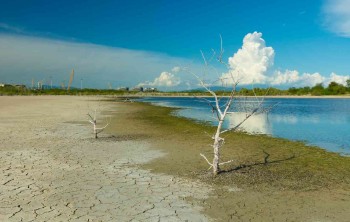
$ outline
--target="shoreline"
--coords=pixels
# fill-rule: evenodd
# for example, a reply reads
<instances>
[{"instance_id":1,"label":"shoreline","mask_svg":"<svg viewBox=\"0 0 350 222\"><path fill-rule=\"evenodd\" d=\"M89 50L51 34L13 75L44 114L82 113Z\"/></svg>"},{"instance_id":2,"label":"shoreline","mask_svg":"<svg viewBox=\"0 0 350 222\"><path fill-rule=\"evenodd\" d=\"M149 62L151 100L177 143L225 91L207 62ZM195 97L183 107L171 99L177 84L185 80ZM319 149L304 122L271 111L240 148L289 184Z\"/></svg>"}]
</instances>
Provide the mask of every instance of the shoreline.
<instances>
[{"instance_id":1,"label":"shoreline","mask_svg":"<svg viewBox=\"0 0 350 222\"><path fill-rule=\"evenodd\" d=\"M310 96L304 95L302 96L240 96L238 97L255 98L263 98L290 99L350 99L350 95L345 95L335 96L337 95L331 96L333 95L327 96ZM180 98L192 98L196 97L201 98L206 97L204 98L212 97L214 97L209 95L205 96L201 95L198 96L194 95L153 95L149 94L141 95L129 94L131 95L119 95L116 97L123 98L142 98L151 97ZM219 96L222 97L229 97L227 96Z\"/></svg>"},{"instance_id":2,"label":"shoreline","mask_svg":"<svg viewBox=\"0 0 350 222\"><path fill-rule=\"evenodd\" d=\"M257 134L251 133L244 131L237 131L249 135L268 136L266 137L285 139L289 141L296 142L301 142L305 144L306 146L315 147L319 148L326 151L330 153L338 154L345 157L350 157L350 151L346 152L343 147L339 146L337 148L333 148L333 151L329 148L320 146L314 143L316 141L310 141L299 139L300 140L294 139L292 139L284 137L280 137L270 134ZM165 107L170 108L175 110L182 109L188 109L184 107L180 107L161 105L159 104L146 101L140 101L141 103L145 103L153 106L160 107ZM194 117L188 117L180 116L178 117L182 117L186 118L191 121L205 124L206 122L205 120L201 120L197 119ZM195 98L193 97L158 97L161 98ZM269 98L271 97L267 97L265 98ZM288 99L290 98L285 98ZM178 115L173 115L176 116Z\"/></svg>"},{"instance_id":3,"label":"shoreline","mask_svg":"<svg viewBox=\"0 0 350 222\"><path fill-rule=\"evenodd\" d=\"M20 96L27 97L50 97L48 96L57 97L90 97L113 98L136 98L155 97L184 98L192 98L196 97L200 98L205 97L214 97L210 95L167 95L157 94L145 93L141 93L139 94L126 94L122 95L116 94L104 95L106 94L86 95L78 95L80 94L72 95L44 95L40 94L36 95L35 94L29 95L1 95L0 93L0 97L16 97ZM325 95L321 96L303 95L298 96L296 95L286 95L264 96L242 96L240 95L236 97L256 98L289 99L350 99L350 95ZM229 97L227 96L219 96L218 94L218 97Z\"/></svg>"}]
</instances>

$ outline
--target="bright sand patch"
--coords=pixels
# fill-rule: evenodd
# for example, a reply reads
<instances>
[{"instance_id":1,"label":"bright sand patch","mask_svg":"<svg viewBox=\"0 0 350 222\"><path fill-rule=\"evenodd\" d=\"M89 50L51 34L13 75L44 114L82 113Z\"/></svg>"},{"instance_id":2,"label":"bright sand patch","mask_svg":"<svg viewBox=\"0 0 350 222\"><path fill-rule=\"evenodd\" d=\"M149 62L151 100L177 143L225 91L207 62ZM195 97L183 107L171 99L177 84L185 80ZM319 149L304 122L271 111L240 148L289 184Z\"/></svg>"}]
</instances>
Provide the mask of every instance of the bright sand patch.
<instances>
[{"instance_id":1,"label":"bright sand patch","mask_svg":"<svg viewBox=\"0 0 350 222\"><path fill-rule=\"evenodd\" d=\"M207 217L200 213L202 208L184 201L187 197L198 201L207 197L210 190L209 186L196 182L161 174L155 174L136 166L163 155L158 151L151 150L151 144L145 140L136 140L114 137L104 134L97 140L92 139L92 129L87 120L86 114L88 110L97 107L96 97L48 96L28 97L0 97L0 114L1 118L0 133L0 167L1 171L0 188L0 221L133 221L208 221ZM110 103L103 102L99 104L104 111L118 112L118 105Z\"/></svg>"}]
</instances>

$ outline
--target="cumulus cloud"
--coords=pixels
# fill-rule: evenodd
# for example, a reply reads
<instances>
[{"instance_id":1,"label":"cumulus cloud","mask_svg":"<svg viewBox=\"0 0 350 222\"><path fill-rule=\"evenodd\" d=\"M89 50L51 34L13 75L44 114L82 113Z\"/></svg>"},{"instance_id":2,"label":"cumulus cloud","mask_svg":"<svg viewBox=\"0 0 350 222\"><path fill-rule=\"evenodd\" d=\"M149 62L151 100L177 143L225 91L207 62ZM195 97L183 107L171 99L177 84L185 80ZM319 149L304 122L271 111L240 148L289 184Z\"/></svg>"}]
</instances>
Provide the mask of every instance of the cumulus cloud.
<instances>
[{"instance_id":1,"label":"cumulus cloud","mask_svg":"<svg viewBox=\"0 0 350 222\"><path fill-rule=\"evenodd\" d=\"M271 85L285 85L300 86L298 87L305 86L313 86L319 83L323 83L324 82L326 78L322 76L318 73L303 73L301 76L298 71L294 70L286 70L285 72L277 71L275 72L274 76L271 77L270 82Z\"/></svg>"},{"instance_id":2,"label":"cumulus cloud","mask_svg":"<svg viewBox=\"0 0 350 222\"><path fill-rule=\"evenodd\" d=\"M326 28L340 36L346 37L350 37L350 0L326 0L323 8L324 12L324 23L326 27Z\"/></svg>"},{"instance_id":3,"label":"cumulus cloud","mask_svg":"<svg viewBox=\"0 0 350 222\"><path fill-rule=\"evenodd\" d=\"M280 85L295 86L299 87L310 86L314 86L317 84L322 83L326 86L331 82L336 82L340 84L346 85L346 80L350 78L350 76L348 75L337 75L336 73L332 73L327 77L328 76L323 76L319 73L304 73L300 75L298 71L294 70L293 71L289 70L284 71L286 72L277 71L273 74L275 75L270 78L270 84L273 85Z\"/></svg>"},{"instance_id":4,"label":"cumulus cloud","mask_svg":"<svg viewBox=\"0 0 350 222\"><path fill-rule=\"evenodd\" d=\"M299 87L308 86L313 86L319 83L326 85L333 81L345 85L348 78L349 80L349 75L339 75L332 73L328 76L324 76L317 72L313 73L300 73L296 70L274 71L272 69L274 61L274 49L271 47L267 47L261 33L257 32L246 34L243 40L242 48L237 51L232 57L229 57L228 61L230 69L229 72L223 74L222 78L230 82L232 79L242 85L253 84L264 84L276 86L295 86Z\"/></svg>"},{"instance_id":5,"label":"cumulus cloud","mask_svg":"<svg viewBox=\"0 0 350 222\"><path fill-rule=\"evenodd\" d=\"M349 75L345 76L341 75L337 75L337 74L333 72L333 74L332 72L327 82L328 85L331 82L336 82L341 84L345 86L347 84L346 82L349 78L350 80L350 76Z\"/></svg>"},{"instance_id":6,"label":"cumulus cloud","mask_svg":"<svg viewBox=\"0 0 350 222\"><path fill-rule=\"evenodd\" d=\"M148 82L140 83L139 86L149 86L166 87L172 87L177 86L181 83L180 78L177 77L173 74L169 72L162 72L159 77L155 78L156 79L152 82Z\"/></svg>"},{"instance_id":7,"label":"cumulus cloud","mask_svg":"<svg viewBox=\"0 0 350 222\"><path fill-rule=\"evenodd\" d=\"M303 86L313 86L319 83L323 83L324 82L326 78L320 75L322 74L318 73L311 73L313 74L308 73L304 73L301 77L298 85Z\"/></svg>"},{"instance_id":8,"label":"cumulus cloud","mask_svg":"<svg viewBox=\"0 0 350 222\"><path fill-rule=\"evenodd\" d=\"M231 69L229 73L224 74L223 78L230 79L232 77L241 84L265 83L267 78L266 74L272 66L274 62L274 49L271 47L266 47L266 43L262 37L262 33L257 32L247 34L244 38L242 48L237 51L233 56L229 58L228 62Z\"/></svg>"},{"instance_id":9,"label":"cumulus cloud","mask_svg":"<svg viewBox=\"0 0 350 222\"><path fill-rule=\"evenodd\" d=\"M60 85L61 81L68 80L72 68L74 68L76 80L73 81L73 85L80 87L80 79L84 80L84 87L106 88L109 81L114 86L131 86L148 79L153 79L157 77L157 74L178 64L185 64L190 62L185 59L170 56L163 54L146 51L109 47L93 44L55 40L44 38L4 34L0 34L0 82L31 84L32 77L37 81L44 79L47 81L51 76L54 85ZM168 75L163 75L159 80L158 78L157 83L163 83ZM175 85L176 81L172 80L169 84ZM193 67L198 67L195 63Z\"/></svg>"},{"instance_id":10,"label":"cumulus cloud","mask_svg":"<svg viewBox=\"0 0 350 222\"><path fill-rule=\"evenodd\" d=\"M272 78L270 83L273 85L291 84L292 84L298 81L300 77L299 76L299 72L295 70L286 70L284 73L280 71L276 71L274 77Z\"/></svg>"}]
</instances>

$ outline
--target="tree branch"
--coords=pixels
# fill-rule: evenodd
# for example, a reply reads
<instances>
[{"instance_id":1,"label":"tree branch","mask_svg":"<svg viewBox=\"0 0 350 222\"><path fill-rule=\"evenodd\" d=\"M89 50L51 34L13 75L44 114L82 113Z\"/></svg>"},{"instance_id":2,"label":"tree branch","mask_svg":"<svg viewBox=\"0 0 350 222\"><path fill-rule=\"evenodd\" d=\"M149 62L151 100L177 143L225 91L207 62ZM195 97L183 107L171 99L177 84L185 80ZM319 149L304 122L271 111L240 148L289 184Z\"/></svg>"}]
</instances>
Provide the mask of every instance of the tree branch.
<instances>
[{"instance_id":1,"label":"tree branch","mask_svg":"<svg viewBox=\"0 0 350 222\"><path fill-rule=\"evenodd\" d=\"M185 70L188 72L196 78L197 78L197 79L202 87L214 97L217 110L218 114L219 112L220 120L222 117L222 112L221 112L218 100L218 98L215 92L208 88L202 79L196 74L188 70Z\"/></svg>"},{"instance_id":2,"label":"tree branch","mask_svg":"<svg viewBox=\"0 0 350 222\"><path fill-rule=\"evenodd\" d=\"M200 156L202 156L210 166L208 170L212 168L213 167L213 163L212 165L209 160L208 160L204 154L200 153Z\"/></svg>"}]
</instances>

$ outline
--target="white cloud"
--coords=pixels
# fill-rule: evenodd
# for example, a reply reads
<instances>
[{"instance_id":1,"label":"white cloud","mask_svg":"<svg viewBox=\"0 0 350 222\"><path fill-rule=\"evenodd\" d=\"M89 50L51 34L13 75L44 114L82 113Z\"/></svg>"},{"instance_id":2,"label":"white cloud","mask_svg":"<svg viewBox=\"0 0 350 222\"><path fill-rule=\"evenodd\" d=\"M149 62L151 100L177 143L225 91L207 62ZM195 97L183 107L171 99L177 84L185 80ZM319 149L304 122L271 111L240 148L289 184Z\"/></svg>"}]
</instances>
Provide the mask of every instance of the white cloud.
<instances>
[{"instance_id":1,"label":"white cloud","mask_svg":"<svg viewBox=\"0 0 350 222\"><path fill-rule=\"evenodd\" d=\"M224 78L230 79L232 74L233 78L241 84L265 83L266 79L266 74L269 69L274 63L274 51L272 47L266 47L265 41L262 38L262 33L256 32L247 34L244 38L242 48L237 51L233 56L229 58L229 65L231 69L229 73L224 74Z\"/></svg>"},{"instance_id":2,"label":"white cloud","mask_svg":"<svg viewBox=\"0 0 350 222\"><path fill-rule=\"evenodd\" d=\"M181 67L175 66L174 68L173 66L172 72L177 73L181 71Z\"/></svg>"},{"instance_id":3,"label":"white cloud","mask_svg":"<svg viewBox=\"0 0 350 222\"><path fill-rule=\"evenodd\" d=\"M324 82L326 78L322 76L318 73L314 73L312 74L308 73L304 73L300 78L299 82L298 83L299 86L314 86L319 83L323 83Z\"/></svg>"},{"instance_id":4,"label":"white cloud","mask_svg":"<svg viewBox=\"0 0 350 222\"><path fill-rule=\"evenodd\" d=\"M346 80L350 78L350 76L348 75L337 75L336 73L332 73L327 77L323 76L319 73L303 73L301 76L298 71L294 70L293 71L287 70L285 72L277 71L275 72L274 76L271 77L270 80L271 85L280 85L295 86L299 87L310 86L314 86L319 83L323 83L326 87L331 82L336 82L340 84L346 85Z\"/></svg>"},{"instance_id":5,"label":"white cloud","mask_svg":"<svg viewBox=\"0 0 350 222\"><path fill-rule=\"evenodd\" d=\"M132 86L147 79L151 79L155 78L157 73L179 64L185 64L190 62L185 59L173 57L163 54L145 51L117 48L85 43L72 42L42 38L14 35L0 34L0 82L31 84L32 77L37 81L44 79L48 80L52 75L53 85L59 85L64 80L68 81L72 67L75 71L75 79L72 84L79 87L81 78L83 79L85 87L106 88L109 81L113 86ZM196 67L199 65L195 64L192 66ZM161 78L157 81L161 83Z\"/></svg>"},{"instance_id":6,"label":"white cloud","mask_svg":"<svg viewBox=\"0 0 350 222\"><path fill-rule=\"evenodd\" d=\"M156 78L154 82L153 82L155 86L164 86L171 87L176 86L180 84L180 79L176 77L172 74L168 72L162 72L158 78Z\"/></svg>"},{"instance_id":7,"label":"white cloud","mask_svg":"<svg viewBox=\"0 0 350 222\"><path fill-rule=\"evenodd\" d=\"M173 74L169 72L162 72L159 77L155 78L156 79L152 82L148 82L140 83L139 86L149 86L166 87L172 87L177 86L181 83L180 78L177 77Z\"/></svg>"},{"instance_id":8,"label":"white cloud","mask_svg":"<svg viewBox=\"0 0 350 222\"><path fill-rule=\"evenodd\" d=\"M340 36L346 37L350 37L350 0L326 0L323 8L324 12L324 21L326 28Z\"/></svg>"},{"instance_id":9,"label":"white cloud","mask_svg":"<svg viewBox=\"0 0 350 222\"><path fill-rule=\"evenodd\" d=\"M222 77L232 83L232 74L234 81L238 81L240 85L255 84L265 84L277 86L294 86L296 87L313 86L319 83L322 83L326 86L332 81L345 85L348 78L349 80L349 75L338 75L332 72L328 77L324 76L317 72L315 73L306 73L300 74L297 70L275 71L273 73L271 69L274 62L274 49L271 47L266 47L265 41L262 38L262 34L258 32L246 34L243 40L243 46L233 56L229 58L229 64L230 68L229 72L223 74Z\"/></svg>"},{"instance_id":10,"label":"white cloud","mask_svg":"<svg viewBox=\"0 0 350 222\"><path fill-rule=\"evenodd\" d=\"M145 51L109 47L93 44L72 42L16 35L0 34L0 82L31 84L32 77L37 81L45 79L47 83L52 76L53 85L59 85L64 80L68 81L71 69L74 68L76 77L72 85L78 87L82 78L84 87L106 88L109 82L114 86L133 86L141 82L145 85L161 87L175 87L179 89L197 87L196 83L189 85L189 80L196 81L191 75L182 75L181 79L175 75L182 70L177 64L189 64L192 71L200 75L204 68L197 63L193 63L186 59L173 57L163 54ZM240 84L266 84L292 86L312 86L322 81L327 86L332 80L344 85L349 76L333 74L324 78L320 73L307 73L301 74L295 70L278 71L270 72L274 61L274 51L272 47L267 47L261 33L255 32L245 35L243 42L243 46L229 59L230 71L235 75L240 77ZM217 72L205 73L205 79L217 78ZM171 72L161 72L172 67ZM153 82L143 82L148 79L153 79Z\"/></svg>"},{"instance_id":11,"label":"white cloud","mask_svg":"<svg viewBox=\"0 0 350 222\"><path fill-rule=\"evenodd\" d=\"M291 71L292 70L287 70L283 73L280 71L276 71L275 74L271 79L270 83L273 85L292 84L298 81L300 77L299 76L299 72L295 70Z\"/></svg>"},{"instance_id":12,"label":"white cloud","mask_svg":"<svg viewBox=\"0 0 350 222\"><path fill-rule=\"evenodd\" d=\"M327 82L327 86L330 82L336 82L341 84L345 86L347 85L346 82L349 78L350 80L350 76L349 75L345 76L341 75L337 75L337 74L333 72L333 74L332 72Z\"/></svg>"}]
</instances>

